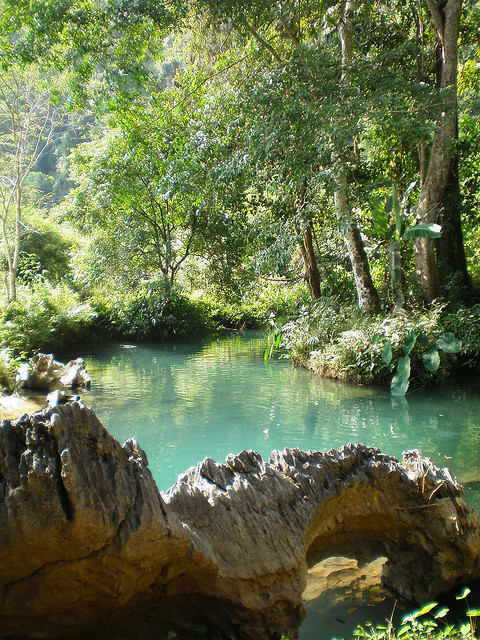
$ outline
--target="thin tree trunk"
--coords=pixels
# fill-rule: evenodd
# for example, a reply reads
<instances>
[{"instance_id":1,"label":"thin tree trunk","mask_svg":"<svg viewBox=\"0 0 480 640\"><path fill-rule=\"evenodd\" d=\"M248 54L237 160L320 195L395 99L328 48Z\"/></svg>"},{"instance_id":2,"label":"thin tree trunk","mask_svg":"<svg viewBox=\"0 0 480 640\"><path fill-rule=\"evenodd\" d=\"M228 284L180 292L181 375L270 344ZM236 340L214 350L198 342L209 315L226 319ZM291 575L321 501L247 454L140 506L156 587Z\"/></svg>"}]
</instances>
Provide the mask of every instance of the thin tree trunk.
<instances>
[{"instance_id":1,"label":"thin tree trunk","mask_svg":"<svg viewBox=\"0 0 480 640\"><path fill-rule=\"evenodd\" d=\"M17 184L14 197L15 201L15 227L13 251L12 269L10 275L10 301L16 300L16 282L18 270L21 240L21 232L22 204L21 197L22 199L22 188L20 184Z\"/></svg>"},{"instance_id":2,"label":"thin tree trunk","mask_svg":"<svg viewBox=\"0 0 480 640\"><path fill-rule=\"evenodd\" d=\"M420 191L417 209L417 222L422 223L436 221L441 203L447 186L451 162L455 152L456 118L457 90L456 92L459 23L461 12L462 0L448 0L442 8L433 0L426 0L434 22L440 46L441 74L441 89L446 92L433 141L426 177ZM419 238L416 242L416 273L424 301L430 304L440 293L437 267L435 258L433 240L426 238Z\"/></svg>"},{"instance_id":3,"label":"thin tree trunk","mask_svg":"<svg viewBox=\"0 0 480 640\"><path fill-rule=\"evenodd\" d=\"M321 296L320 279L320 275L314 251L311 229L308 227L302 232L296 219L294 206L292 203L292 210L294 217L294 226L300 253L304 266L306 280L307 280L312 301L318 300Z\"/></svg>"},{"instance_id":4,"label":"thin tree trunk","mask_svg":"<svg viewBox=\"0 0 480 640\"><path fill-rule=\"evenodd\" d=\"M372 280L368 260L360 233L353 217L348 200L348 187L346 163L343 149L337 149L335 156L336 169L335 174L334 201L336 215L338 223L343 230L343 234L352 268L356 287L359 308L368 313L377 313L380 309L380 299ZM339 31L342 53L342 84L349 85L349 73L348 69L352 53L353 15L356 8L357 0L346 0L343 13L339 27Z\"/></svg>"},{"instance_id":5,"label":"thin tree trunk","mask_svg":"<svg viewBox=\"0 0 480 640\"><path fill-rule=\"evenodd\" d=\"M313 301L318 300L321 296L320 279L320 275L314 250L312 234L310 227L307 227L304 233L304 239L306 251L308 259L308 277L311 296Z\"/></svg>"},{"instance_id":6,"label":"thin tree trunk","mask_svg":"<svg viewBox=\"0 0 480 640\"><path fill-rule=\"evenodd\" d=\"M334 195L335 210L338 222L345 228L343 234L352 268L357 294L359 308L363 311L369 313L378 313L380 310L380 300L376 289L372 280L368 260L359 230L353 220L351 211L348 203L347 188L347 179L345 171L340 170L337 174L337 178Z\"/></svg>"}]
</instances>

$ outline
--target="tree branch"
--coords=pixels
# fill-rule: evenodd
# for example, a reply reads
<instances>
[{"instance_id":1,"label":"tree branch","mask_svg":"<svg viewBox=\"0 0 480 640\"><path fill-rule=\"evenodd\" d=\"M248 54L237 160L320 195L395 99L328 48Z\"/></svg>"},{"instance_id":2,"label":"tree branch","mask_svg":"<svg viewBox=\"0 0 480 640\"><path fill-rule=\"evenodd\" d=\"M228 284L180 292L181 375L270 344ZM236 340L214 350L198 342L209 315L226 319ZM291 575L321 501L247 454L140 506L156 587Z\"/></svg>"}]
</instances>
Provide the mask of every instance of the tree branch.
<instances>
[{"instance_id":1,"label":"tree branch","mask_svg":"<svg viewBox=\"0 0 480 640\"><path fill-rule=\"evenodd\" d=\"M273 47L249 24L245 18L241 17L237 20L257 41L261 46L271 53L271 54L278 63L281 63L282 61L279 55Z\"/></svg>"}]
</instances>

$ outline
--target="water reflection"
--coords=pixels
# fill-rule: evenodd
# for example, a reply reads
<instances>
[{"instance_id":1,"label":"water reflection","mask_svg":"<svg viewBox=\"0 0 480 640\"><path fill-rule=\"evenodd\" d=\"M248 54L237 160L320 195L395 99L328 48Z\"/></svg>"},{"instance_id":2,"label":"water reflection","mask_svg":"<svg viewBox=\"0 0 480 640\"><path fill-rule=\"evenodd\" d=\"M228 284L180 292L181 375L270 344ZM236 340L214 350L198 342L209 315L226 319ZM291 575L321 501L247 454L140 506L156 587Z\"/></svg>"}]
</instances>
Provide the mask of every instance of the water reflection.
<instances>
[{"instance_id":1,"label":"water reflection","mask_svg":"<svg viewBox=\"0 0 480 640\"><path fill-rule=\"evenodd\" d=\"M160 487L164 490L174 483L178 474L208 455L222 461L228 453L252 447L268 458L272 449L291 447L325 450L337 448L350 441L379 447L383 452L398 456L406 449L418 448L441 466L449 466L462 482L480 482L480 395L477 382L473 380L410 392L407 398L392 398L384 388L360 387L318 378L284 360L263 361L264 337L257 334L233 335L221 339L175 345L142 345L135 348L109 347L87 358L87 366L93 380L92 389L85 399L93 407L112 433L120 440L135 436L148 454L152 471Z\"/></svg>"}]
</instances>

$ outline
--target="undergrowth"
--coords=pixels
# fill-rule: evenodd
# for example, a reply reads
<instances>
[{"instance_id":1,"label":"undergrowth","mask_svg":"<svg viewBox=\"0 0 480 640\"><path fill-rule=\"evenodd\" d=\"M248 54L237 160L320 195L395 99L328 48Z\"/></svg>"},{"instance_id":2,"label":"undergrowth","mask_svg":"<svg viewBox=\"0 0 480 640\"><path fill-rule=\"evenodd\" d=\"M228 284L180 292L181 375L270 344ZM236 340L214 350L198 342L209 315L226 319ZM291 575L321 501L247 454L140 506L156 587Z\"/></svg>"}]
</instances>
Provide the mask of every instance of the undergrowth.
<instances>
[{"instance_id":1,"label":"undergrowth","mask_svg":"<svg viewBox=\"0 0 480 640\"><path fill-rule=\"evenodd\" d=\"M296 318L281 327L282 345L296 364L307 366L320 375L350 382L365 384L384 384L391 381L392 393L403 395L411 382L418 385L446 378L457 365L478 368L480 361L480 304L471 308L459 307L451 311L445 304L437 304L426 310L406 312L395 316L366 316L351 306L343 306L330 299L322 299L310 307L304 307Z\"/></svg>"}]
</instances>

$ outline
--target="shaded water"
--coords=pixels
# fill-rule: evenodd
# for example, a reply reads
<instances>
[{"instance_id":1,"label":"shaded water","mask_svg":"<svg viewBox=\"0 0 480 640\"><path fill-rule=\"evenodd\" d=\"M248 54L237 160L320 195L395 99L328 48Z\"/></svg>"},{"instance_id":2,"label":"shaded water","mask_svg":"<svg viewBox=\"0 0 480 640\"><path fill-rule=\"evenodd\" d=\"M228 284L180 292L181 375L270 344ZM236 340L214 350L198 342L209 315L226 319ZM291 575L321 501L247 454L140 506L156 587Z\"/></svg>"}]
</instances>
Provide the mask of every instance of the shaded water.
<instances>
[{"instance_id":1,"label":"shaded water","mask_svg":"<svg viewBox=\"0 0 480 640\"><path fill-rule=\"evenodd\" d=\"M465 486L467 501L480 509L480 385L473 379L411 392L406 399L393 399L386 389L348 385L316 377L284 360L264 361L265 335L253 334L233 334L219 339L170 345L108 346L85 359L93 381L91 390L83 400L96 411L99 419L120 442L135 436L148 456L151 471L160 489L165 490L175 483L178 475L208 455L220 462L229 453L253 448L268 460L271 450L289 447L326 451L350 442L359 442L379 448L385 453L399 457L405 449L418 448L439 466L448 466ZM313 598L300 635L301 640L313 640L349 636L356 623L370 618L381 621L391 612L392 602L383 602L374 586L361 604L353 591L341 604ZM367 579L357 576L357 584L361 586Z\"/></svg>"}]
</instances>

